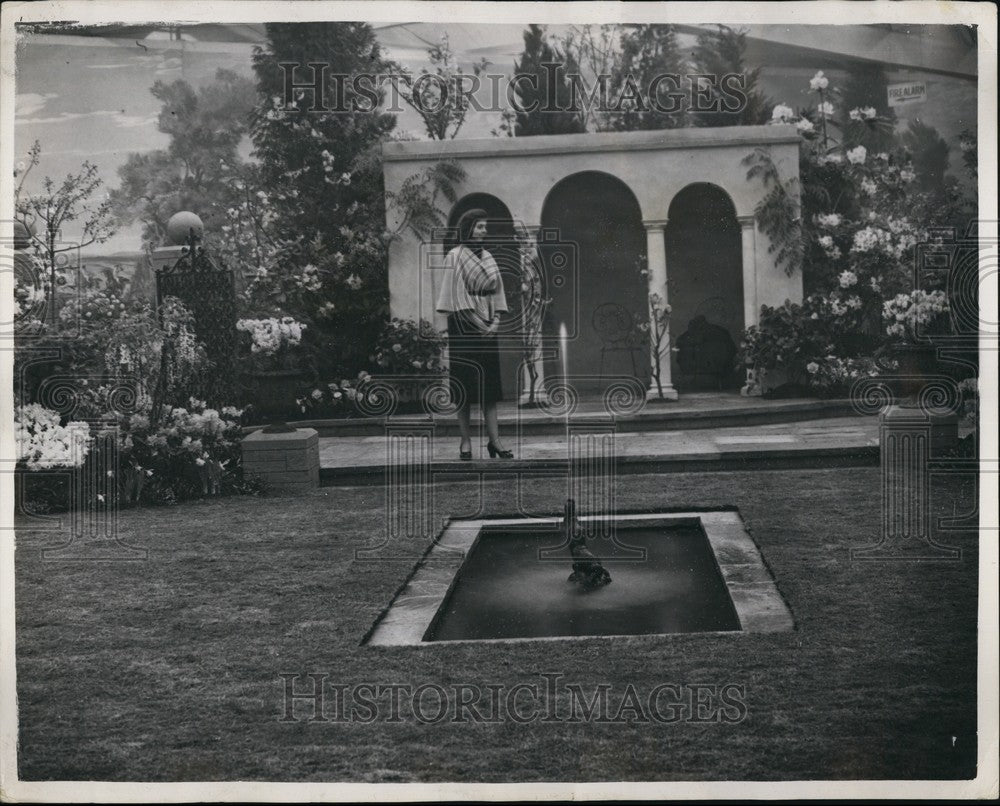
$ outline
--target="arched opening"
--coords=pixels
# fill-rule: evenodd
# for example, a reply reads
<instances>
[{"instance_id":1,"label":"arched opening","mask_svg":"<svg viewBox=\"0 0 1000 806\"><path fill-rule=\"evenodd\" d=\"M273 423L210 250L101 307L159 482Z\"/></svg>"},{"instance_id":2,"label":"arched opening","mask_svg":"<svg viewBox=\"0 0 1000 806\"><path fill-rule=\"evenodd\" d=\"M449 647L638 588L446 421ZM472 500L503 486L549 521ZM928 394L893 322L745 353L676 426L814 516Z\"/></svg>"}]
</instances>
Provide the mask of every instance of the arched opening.
<instances>
[{"instance_id":1,"label":"arched opening","mask_svg":"<svg viewBox=\"0 0 1000 806\"><path fill-rule=\"evenodd\" d=\"M640 207L630 188L618 178L602 172L586 171L564 178L551 189L543 205L540 251L551 301L545 328L546 336L558 335L560 323L565 323L568 331L567 369L583 392L601 391L612 376L634 376L647 383L649 376L648 340L634 326L647 320L647 280L642 273L645 236ZM558 362L546 368L546 376L562 374Z\"/></svg>"},{"instance_id":2,"label":"arched opening","mask_svg":"<svg viewBox=\"0 0 1000 806\"><path fill-rule=\"evenodd\" d=\"M458 200L450 211L448 221L448 234L444 241L445 253L456 245L457 224L462 215L469 210L478 208L487 212L488 234L484 246L492 254L498 265L503 279L505 295L509 310L508 322L518 322L521 305L520 252L515 236L512 215L504 202L492 194L484 193L472 193ZM517 375L521 359L518 333L501 336L501 371L504 400L515 400L517 392Z\"/></svg>"},{"instance_id":3,"label":"arched opening","mask_svg":"<svg viewBox=\"0 0 1000 806\"><path fill-rule=\"evenodd\" d=\"M669 300L672 308L671 325L672 343L682 352L672 352L672 381L679 392L732 389L741 386L743 376L725 359L731 349L727 342L726 333L734 346L738 346L744 326L741 234L732 200L724 190L710 183L695 183L679 191L670 204L665 239Z\"/></svg>"}]
</instances>

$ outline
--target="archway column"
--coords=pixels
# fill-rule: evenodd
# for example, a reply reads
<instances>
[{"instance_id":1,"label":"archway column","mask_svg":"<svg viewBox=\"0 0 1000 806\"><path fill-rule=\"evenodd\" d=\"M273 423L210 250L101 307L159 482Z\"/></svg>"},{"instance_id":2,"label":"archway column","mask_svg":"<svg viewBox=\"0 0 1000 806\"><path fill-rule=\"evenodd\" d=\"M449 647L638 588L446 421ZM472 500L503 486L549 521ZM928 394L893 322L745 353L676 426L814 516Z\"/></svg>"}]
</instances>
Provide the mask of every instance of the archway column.
<instances>
[{"instance_id":1,"label":"archway column","mask_svg":"<svg viewBox=\"0 0 1000 806\"><path fill-rule=\"evenodd\" d=\"M744 307L744 329L759 323L759 307L757 299L756 229L755 215L738 215L737 218L741 228L742 268ZM746 383L741 389L742 396L759 396L762 392L754 368L748 367L746 371Z\"/></svg>"},{"instance_id":2,"label":"archway column","mask_svg":"<svg viewBox=\"0 0 1000 806\"><path fill-rule=\"evenodd\" d=\"M647 242L648 295L651 374L650 387L647 391L647 399L659 399L678 400L678 393L672 384L671 373L671 339L669 315L660 318L653 302L658 299L664 310L669 305L667 286L667 271L665 239L666 220L647 220L643 222L646 230ZM660 333L659 343L657 343L658 328Z\"/></svg>"},{"instance_id":3,"label":"archway column","mask_svg":"<svg viewBox=\"0 0 1000 806\"><path fill-rule=\"evenodd\" d=\"M756 241L755 215L737 215L741 230L742 264L743 292L744 300L744 328L757 324L759 312L757 301Z\"/></svg>"}]
</instances>

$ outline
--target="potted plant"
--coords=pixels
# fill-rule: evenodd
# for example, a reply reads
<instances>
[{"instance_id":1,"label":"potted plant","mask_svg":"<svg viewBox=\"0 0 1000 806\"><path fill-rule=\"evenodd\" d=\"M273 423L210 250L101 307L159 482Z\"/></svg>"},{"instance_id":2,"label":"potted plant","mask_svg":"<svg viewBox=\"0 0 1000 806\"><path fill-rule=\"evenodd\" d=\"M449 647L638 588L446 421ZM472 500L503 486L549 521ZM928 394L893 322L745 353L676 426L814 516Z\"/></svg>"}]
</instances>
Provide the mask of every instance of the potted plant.
<instances>
[{"instance_id":1,"label":"potted plant","mask_svg":"<svg viewBox=\"0 0 1000 806\"><path fill-rule=\"evenodd\" d=\"M406 404L411 407L419 402L430 383L446 371L441 359L445 338L426 320L416 321L393 318L385 326L376 342L375 351L370 357L374 367L374 378L365 378L369 382L377 380L392 386L398 403ZM362 383L360 392L365 388Z\"/></svg>"},{"instance_id":2,"label":"potted plant","mask_svg":"<svg viewBox=\"0 0 1000 806\"><path fill-rule=\"evenodd\" d=\"M304 364L301 348L302 336L308 326L288 316L271 318L240 319L236 329L247 334L250 351L250 359L247 374L254 407L259 415L266 418L292 416L296 411L297 391L309 374Z\"/></svg>"},{"instance_id":3,"label":"potted plant","mask_svg":"<svg viewBox=\"0 0 1000 806\"><path fill-rule=\"evenodd\" d=\"M911 292L898 294L883 304L883 319L886 324L885 331L889 339L882 352L897 363L897 394L905 405L914 406L927 377L935 374L937 370L937 358L936 337L949 333L951 328L949 303L946 292L941 290L929 291L916 289Z\"/></svg>"}]
</instances>

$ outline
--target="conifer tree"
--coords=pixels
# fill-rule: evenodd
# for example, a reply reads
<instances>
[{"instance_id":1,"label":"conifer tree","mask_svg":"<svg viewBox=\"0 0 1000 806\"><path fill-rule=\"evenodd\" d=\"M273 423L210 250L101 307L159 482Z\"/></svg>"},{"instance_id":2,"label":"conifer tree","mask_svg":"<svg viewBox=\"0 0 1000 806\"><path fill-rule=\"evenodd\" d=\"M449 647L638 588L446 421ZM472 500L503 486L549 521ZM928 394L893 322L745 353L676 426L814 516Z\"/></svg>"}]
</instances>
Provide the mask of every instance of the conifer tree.
<instances>
[{"instance_id":1,"label":"conifer tree","mask_svg":"<svg viewBox=\"0 0 1000 806\"><path fill-rule=\"evenodd\" d=\"M552 46L545 38L545 27L532 24L524 32L524 49L519 60L514 66L515 75L533 76L535 80L521 79L515 85L515 91L518 97L518 107L515 111L514 134L519 137L537 135L579 133L586 131L584 119L580 111L571 108L572 94L567 74L577 72L573 60Z\"/></svg>"},{"instance_id":2,"label":"conifer tree","mask_svg":"<svg viewBox=\"0 0 1000 806\"><path fill-rule=\"evenodd\" d=\"M717 25L715 30L707 30L699 34L692 57L694 73L713 76L715 81L711 95L712 100L721 107L719 111L697 113L693 116L698 126L709 126L757 125L766 123L770 118L774 103L759 89L760 67L749 68L745 62L746 42L746 31L738 31L724 25ZM736 105L732 92L719 91L721 82L727 82L723 89L734 90L745 97L745 103L737 110L727 112L726 105ZM725 76L742 76L742 86L734 79L726 79Z\"/></svg>"}]
</instances>

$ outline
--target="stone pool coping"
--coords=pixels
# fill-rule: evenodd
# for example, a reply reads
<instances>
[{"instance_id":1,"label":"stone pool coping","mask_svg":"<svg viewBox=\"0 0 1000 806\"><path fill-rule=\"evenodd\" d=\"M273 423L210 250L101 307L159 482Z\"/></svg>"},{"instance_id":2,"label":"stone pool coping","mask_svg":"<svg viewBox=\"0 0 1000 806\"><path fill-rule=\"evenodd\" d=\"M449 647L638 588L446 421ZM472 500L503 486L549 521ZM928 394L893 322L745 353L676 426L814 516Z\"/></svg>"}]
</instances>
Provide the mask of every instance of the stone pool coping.
<instances>
[{"instance_id":1,"label":"stone pool coping","mask_svg":"<svg viewBox=\"0 0 1000 806\"><path fill-rule=\"evenodd\" d=\"M542 526L554 527L561 522L559 518L484 518L449 521L403 587L377 621L363 643L370 646L414 646L425 647L461 643L498 643L609 638L648 638L676 633L658 633L638 635L564 636L442 641L425 641L424 637L454 584L462 565L484 528ZM633 513L616 515L617 522L660 526L675 525L698 525L704 531L736 611L741 627L738 631L710 632L698 634L723 635L782 632L795 630L794 620L759 549L747 531L737 510ZM604 516L580 517L583 522L601 520Z\"/></svg>"}]
</instances>

